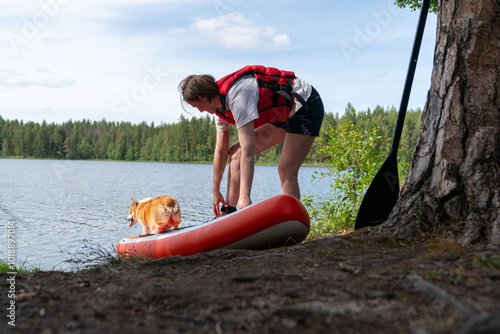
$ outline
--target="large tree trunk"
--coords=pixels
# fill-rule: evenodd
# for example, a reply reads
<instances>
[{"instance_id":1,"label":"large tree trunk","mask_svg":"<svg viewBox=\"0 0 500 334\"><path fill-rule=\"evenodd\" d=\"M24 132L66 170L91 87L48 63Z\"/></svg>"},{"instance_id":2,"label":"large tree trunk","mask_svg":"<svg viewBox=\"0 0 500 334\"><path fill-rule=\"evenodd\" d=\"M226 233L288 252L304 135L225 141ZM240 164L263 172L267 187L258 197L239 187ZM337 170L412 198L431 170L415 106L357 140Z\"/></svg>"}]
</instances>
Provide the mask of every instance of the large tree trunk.
<instances>
[{"instance_id":1,"label":"large tree trunk","mask_svg":"<svg viewBox=\"0 0 500 334\"><path fill-rule=\"evenodd\" d=\"M460 234L459 240L465 247L481 241L494 248L500 248L500 56L500 0L440 0L438 16L437 39L431 85L423 115L419 137L408 175L397 204L383 227L401 238L414 238L424 231L442 229L452 229Z\"/></svg>"}]
</instances>

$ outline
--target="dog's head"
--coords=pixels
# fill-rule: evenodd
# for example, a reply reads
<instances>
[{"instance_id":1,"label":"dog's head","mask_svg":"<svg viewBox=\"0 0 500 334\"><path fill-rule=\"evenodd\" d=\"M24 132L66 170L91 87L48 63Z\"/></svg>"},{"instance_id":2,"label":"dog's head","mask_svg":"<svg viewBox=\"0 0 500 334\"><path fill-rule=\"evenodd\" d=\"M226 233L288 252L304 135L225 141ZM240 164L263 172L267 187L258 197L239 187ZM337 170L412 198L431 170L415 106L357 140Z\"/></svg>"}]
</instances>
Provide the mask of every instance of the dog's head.
<instances>
[{"instance_id":1,"label":"dog's head","mask_svg":"<svg viewBox=\"0 0 500 334\"><path fill-rule=\"evenodd\" d=\"M129 214L126 218L127 221L130 221L130 223L129 227L131 227L137 223L137 221L135 218L135 211L139 203L132 198L131 198L132 203L129 209Z\"/></svg>"}]
</instances>

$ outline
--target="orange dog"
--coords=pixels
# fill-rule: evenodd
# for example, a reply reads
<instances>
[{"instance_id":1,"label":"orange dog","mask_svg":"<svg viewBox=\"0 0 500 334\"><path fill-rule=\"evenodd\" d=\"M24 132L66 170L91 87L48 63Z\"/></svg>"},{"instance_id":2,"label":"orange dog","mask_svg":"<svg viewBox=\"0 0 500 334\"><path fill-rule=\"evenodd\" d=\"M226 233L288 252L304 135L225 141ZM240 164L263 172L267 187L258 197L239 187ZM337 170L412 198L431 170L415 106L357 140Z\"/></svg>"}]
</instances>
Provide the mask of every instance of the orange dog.
<instances>
[{"instance_id":1,"label":"orange dog","mask_svg":"<svg viewBox=\"0 0 500 334\"><path fill-rule=\"evenodd\" d=\"M130 214L127 216L126 220L131 222L130 227L138 222L143 225L143 234L154 234L168 229L172 226L176 230L181 220L180 208L177 200L169 196L161 196L153 199L148 198L138 201L131 199L132 203L129 209Z\"/></svg>"}]
</instances>

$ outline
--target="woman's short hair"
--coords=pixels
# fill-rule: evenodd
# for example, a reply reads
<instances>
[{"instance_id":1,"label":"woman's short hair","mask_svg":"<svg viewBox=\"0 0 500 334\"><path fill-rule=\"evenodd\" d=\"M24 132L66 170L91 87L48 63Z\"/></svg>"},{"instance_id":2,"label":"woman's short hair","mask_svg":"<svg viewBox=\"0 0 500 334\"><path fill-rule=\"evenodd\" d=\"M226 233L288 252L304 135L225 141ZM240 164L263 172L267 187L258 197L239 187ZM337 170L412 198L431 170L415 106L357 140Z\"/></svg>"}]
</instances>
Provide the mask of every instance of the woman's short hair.
<instances>
[{"instance_id":1,"label":"woman's short hair","mask_svg":"<svg viewBox=\"0 0 500 334\"><path fill-rule=\"evenodd\" d=\"M192 101L196 101L200 99L205 97L211 99L219 94L219 90L214 78L212 75L205 74L201 75L190 75L180 82L178 89L181 94L184 101L188 102Z\"/></svg>"}]
</instances>

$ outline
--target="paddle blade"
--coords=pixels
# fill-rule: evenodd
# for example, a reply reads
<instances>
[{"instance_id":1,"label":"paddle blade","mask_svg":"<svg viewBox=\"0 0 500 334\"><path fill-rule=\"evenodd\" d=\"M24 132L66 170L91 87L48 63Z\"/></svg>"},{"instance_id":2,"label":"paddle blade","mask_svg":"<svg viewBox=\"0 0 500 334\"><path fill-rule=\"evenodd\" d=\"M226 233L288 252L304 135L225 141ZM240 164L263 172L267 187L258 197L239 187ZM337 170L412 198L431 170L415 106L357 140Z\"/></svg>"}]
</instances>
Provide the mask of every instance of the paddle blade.
<instances>
[{"instance_id":1,"label":"paddle blade","mask_svg":"<svg viewBox=\"0 0 500 334\"><path fill-rule=\"evenodd\" d=\"M396 154L390 154L380 169L375 176L366 193L359 209L355 224L355 229L362 228L368 226L374 226L379 224L386 220L396 203L399 195L399 183L397 165L397 158Z\"/></svg>"}]
</instances>

